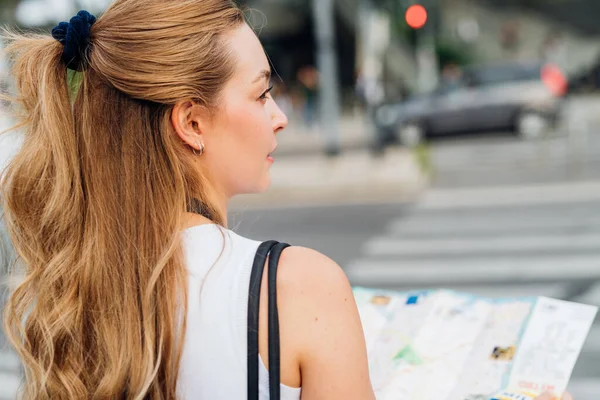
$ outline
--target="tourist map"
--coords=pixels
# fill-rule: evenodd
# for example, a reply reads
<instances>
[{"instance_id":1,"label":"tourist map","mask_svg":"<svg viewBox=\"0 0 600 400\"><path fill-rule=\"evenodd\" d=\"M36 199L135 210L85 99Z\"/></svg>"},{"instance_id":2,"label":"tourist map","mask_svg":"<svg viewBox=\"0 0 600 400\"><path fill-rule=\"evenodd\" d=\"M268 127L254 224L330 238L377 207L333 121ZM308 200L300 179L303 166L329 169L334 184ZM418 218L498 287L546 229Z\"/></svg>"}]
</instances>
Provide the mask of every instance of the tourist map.
<instances>
[{"instance_id":1,"label":"tourist map","mask_svg":"<svg viewBox=\"0 0 600 400\"><path fill-rule=\"evenodd\" d=\"M543 297L491 299L447 290L426 291L405 293L355 287L354 293L363 325L368 352L371 380L378 400L448 400L531 399L548 389L559 395L566 390L571 373L597 312L597 307Z\"/></svg>"}]
</instances>

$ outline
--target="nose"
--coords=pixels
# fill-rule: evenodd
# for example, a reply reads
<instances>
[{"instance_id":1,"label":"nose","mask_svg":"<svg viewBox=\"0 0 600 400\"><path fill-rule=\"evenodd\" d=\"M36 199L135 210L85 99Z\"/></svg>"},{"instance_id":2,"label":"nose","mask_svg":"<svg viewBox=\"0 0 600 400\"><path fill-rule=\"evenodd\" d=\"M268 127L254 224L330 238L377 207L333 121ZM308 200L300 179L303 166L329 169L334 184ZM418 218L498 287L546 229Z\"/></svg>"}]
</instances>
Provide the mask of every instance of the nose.
<instances>
[{"instance_id":1,"label":"nose","mask_svg":"<svg viewBox=\"0 0 600 400\"><path fill-rule=\"evenodd\" d=\"M272 102L273 106L272 115L273 130L275 134L279 133L279 132L287 127L288 123L288 118L284 112L278 106L275 101Z\"/></svg>"}]
</instances>

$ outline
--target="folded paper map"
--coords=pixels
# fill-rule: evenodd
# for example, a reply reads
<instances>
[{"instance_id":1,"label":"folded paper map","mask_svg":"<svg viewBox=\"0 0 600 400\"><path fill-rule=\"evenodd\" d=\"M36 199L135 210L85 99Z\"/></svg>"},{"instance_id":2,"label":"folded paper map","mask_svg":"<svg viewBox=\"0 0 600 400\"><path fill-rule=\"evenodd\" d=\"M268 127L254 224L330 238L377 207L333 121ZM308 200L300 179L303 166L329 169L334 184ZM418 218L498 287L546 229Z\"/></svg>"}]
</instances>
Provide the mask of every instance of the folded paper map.
<instances>
[{"instance_id":1,"label":"folded paper map","mask_svg":"<svg viewBox=\"0 0 600 400\"><path fill-rule=\"evenodd\" d=\"M542 297L499 299L492 299L446 290L406 293L367 289L356 287L354 292L366 337L372 383L378 400L454 400L529 399L549 389L559 396L566 389L571 373L597 312L597 307Z\"/></svg>"}]
</instances>

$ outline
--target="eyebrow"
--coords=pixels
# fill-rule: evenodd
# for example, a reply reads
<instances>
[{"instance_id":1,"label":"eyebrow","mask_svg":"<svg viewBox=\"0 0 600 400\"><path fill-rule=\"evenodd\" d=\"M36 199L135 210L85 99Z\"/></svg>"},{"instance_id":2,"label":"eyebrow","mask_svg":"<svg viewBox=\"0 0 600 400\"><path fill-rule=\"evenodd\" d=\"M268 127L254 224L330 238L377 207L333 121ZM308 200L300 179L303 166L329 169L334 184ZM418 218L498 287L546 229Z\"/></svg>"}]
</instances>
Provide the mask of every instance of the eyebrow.
<instances>
[{"instance_id":1,"label":"eyebrow","mask_svg":"<svg viewBox=\"0 0 600 400\"><path fill-rule=\"evenodd\" d=\"M270 70L261 70L258 76L253 82L254 83L255 83L263 79L266 79L268 82L270 79L272 74Z\"/></svg>"}]
</instances>

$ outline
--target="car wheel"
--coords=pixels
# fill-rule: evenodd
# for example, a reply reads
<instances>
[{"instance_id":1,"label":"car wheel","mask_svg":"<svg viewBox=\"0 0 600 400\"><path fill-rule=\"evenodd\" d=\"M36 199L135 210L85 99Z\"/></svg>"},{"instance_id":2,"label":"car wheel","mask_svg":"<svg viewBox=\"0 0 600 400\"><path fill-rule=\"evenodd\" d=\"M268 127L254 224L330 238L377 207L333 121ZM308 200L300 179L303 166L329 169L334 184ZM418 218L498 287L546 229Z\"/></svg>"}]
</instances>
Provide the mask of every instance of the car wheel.
<instances>
[{"instance_id":1,"label":"car wheel","mask_svg":"<svg viewBox=\"0 0 600 400\"><path fill-rule=\"evenodd\" d=\"M410 122L411 123L402 124L398 129L397 135L399 141L403 146L410 147L416 147L424 141L425 137L425 131L423 127L420 123Z\"/></svg>"},{"instance_id":2,"label":"car wheel","mask_svg":"<svg viewBox=\"0 0 600 400\"><path fill-rule=\"evenodd\" d=\"M516 130L518 135L522 138L528 140L534 140L540 138L546 134L550 125L548 119L538 113L532 112L525 112L520 114L516 122Z\"/></svg>"}]
</instances>

